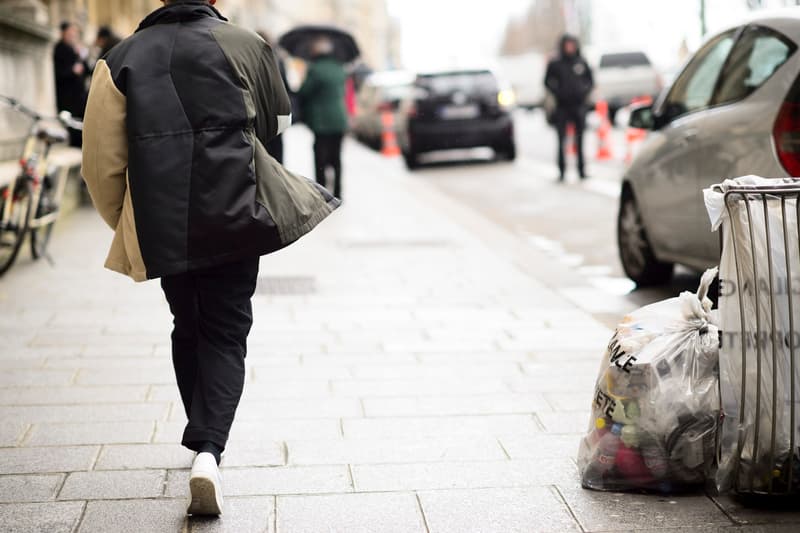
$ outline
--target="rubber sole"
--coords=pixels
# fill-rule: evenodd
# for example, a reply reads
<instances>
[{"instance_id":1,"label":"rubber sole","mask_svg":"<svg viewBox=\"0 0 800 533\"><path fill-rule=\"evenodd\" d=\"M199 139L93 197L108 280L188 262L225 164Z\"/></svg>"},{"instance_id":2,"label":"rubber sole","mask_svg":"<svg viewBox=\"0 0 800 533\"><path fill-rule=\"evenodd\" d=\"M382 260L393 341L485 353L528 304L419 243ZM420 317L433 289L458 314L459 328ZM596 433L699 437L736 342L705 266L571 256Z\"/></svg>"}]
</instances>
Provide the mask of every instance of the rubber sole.
<instances>
[{"instance_id":1,"label":"rubber sole","mask_svg":"<svg viewBox=\"0 0 800 533\"><path fill-rule=\"evenodd\" d=\"M218 516L222 514L221 497L218 501L217 494L217 489L212 479L204 476L196 475L190 479L190 485L191 501L187 513L191 515L197 515Z\"/></svg>"}]
</instances>

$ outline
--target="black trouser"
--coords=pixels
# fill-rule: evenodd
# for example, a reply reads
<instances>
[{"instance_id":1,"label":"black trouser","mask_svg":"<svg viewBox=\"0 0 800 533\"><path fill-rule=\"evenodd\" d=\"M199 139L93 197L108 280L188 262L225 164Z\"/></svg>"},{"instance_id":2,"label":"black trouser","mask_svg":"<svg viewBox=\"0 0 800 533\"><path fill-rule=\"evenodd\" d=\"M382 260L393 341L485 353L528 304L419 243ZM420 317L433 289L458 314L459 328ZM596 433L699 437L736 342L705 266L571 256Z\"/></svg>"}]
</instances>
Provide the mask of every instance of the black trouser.
<instances>
[{"instance_id":1,"label":"black trouser","mask_svg":"<svg viewBox=\"0 0 800 533\"><path fill-rule=\"evenodd\" d=\"M172 356L179 389L188 422L183 435L182 444L188 448L197 451L204 442L210 442L224 449L244 385L245 371L246 342L252 323L251 298L255 290L260 258L255 258L161 278L161 284L175 321L172 337Z\"/></svg>"},{"instance_id":2,"label":"black trouser","mask_svg":"<svg viewBox=\"0 0 800 533\"><path fill-rule=\"evenodd\" d=\"M586 113L582 106L574 107L560 107L555 111L554 122L558 136L558 154L557 159L561 177L563 178L566 169L565 156L566 142L568 125L571 123L574 127L574 136L577 158L578 172L581 177L585 177L585 170L583 148L583 135L585 127L585 119Z\"/></svg>"},{"instance_id":3,"label":"black trouser","mask_svg":"<svg viewBox=\"0 0 800 533\"><path fill-rule=\"evenodd\" d=\"M328 170L331 169L334 175L334 182L333 195L338 198L341 198L341 153L343 134L315 134L314 151L316 179L317 183L327 188L328 174Z\"/></svg>"}]
</instances>

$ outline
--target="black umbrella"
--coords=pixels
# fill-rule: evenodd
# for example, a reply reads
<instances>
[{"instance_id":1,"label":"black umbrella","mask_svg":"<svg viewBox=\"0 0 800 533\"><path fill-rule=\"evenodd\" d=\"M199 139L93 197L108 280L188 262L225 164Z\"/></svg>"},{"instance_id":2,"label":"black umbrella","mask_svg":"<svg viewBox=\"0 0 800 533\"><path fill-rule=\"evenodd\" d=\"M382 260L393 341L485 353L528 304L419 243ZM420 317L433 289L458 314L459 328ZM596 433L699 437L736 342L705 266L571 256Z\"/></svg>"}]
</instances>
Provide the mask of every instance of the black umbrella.
<instances>
[{"instance_id":1,"label":"black umbrella","mask_svg":"<svg viewBox=\"0 0 800 533\"><path fill-rule=\"evenodd\" d=\"M278 44L291 55L306 60L312 59L312 46L316 39L322 37L328 38L332 42L334 50L333 54L340 62L347 63L353 61L361 54L353 36L340 29L331 26L311 25L295 27L280 38Z\"/></svg>"}]
</instances>

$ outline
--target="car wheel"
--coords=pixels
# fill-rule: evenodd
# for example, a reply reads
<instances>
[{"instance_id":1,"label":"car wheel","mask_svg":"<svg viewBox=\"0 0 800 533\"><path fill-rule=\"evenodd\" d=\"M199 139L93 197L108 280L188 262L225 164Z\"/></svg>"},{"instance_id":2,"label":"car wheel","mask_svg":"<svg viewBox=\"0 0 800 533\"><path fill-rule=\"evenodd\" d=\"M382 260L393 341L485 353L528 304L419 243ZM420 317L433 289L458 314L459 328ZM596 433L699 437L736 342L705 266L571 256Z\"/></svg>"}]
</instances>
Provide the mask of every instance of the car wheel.
<instances>
[{"instance_id":1,"label":"car wheel","mask_svg":"<svg viewBox=\"0 0 800 533\"><path fill-rule=\"evenodd\" d=\"M623 269L628 277L641 287L666 284L672 277L674 264L659 261L656 257L649 242L636 200L630 190L624 190L621 197L617 225L617 237L619 254Z\"/></svg>"},{"instance_id":2,"label":"car wheel","mask_svg":"<svg viewBox=\"0 0 800 533\"><path fill-rule=\"evenodd\" d=\"M403 151L402 153L405 164L408 170L414 171L419 168L419 163L418 156L415 152L411 151Z\"/></svg>"},{"instance_id":3,"label":"car wheel","mask_svg":"<svg viewBox=\"0 0 800 533\"><path fill-rule=\"evenodd\" d=\"M514 161L516 158L516 148L515 143L512 141L503 145L496 147L495 148L496 157L501 160L510 161Z\"/></svg>"}]
</instances>

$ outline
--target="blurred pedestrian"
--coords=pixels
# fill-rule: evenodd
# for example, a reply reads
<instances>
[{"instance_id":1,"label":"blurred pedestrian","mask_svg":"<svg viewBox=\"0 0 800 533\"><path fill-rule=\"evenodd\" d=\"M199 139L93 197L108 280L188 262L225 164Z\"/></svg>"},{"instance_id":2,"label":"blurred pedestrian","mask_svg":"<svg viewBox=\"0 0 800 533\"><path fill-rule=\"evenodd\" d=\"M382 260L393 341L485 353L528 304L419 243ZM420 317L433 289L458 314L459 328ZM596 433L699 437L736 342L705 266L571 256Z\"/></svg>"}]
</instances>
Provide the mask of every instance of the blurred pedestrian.
<instances>
[{"instance_id":1,"label":"blurred pedestrian","mask_svg":"<svg viewBox=\"0 0 800 533\"><path fill-rule=\"evenodd\" d=\"M67 111L80 120L84 115L86 106L87 90L86 86L89 69L87 62L88 54L88 49L82 46L80 40L80 29L76 24L66 21L60 25L61 37L54 49L53 56L55 77L57 108L59 112ZM70 129L70 146L81 148L82 135L80 131Z\"/></svg>"},{"instance_id":2,"label":"blurred pedestrian","mask_svg":"<svg viewBox=\"0 0 800 533\"><path fill-rule=\"evenodd\" d=\"M283 140L283 134L281 133L276 136L266 144L266 148L269 154L277 161L282 164L284 151ZM273 47L273 51L275 55L275 60L279 68L281 79L286 90L289 92L289 87L286 74L285 64L278 51ZM257 32L262 39L269 44L273 45L273 41L265 31Z\"/></svg>"},{"instance_id":3,"label":"blurred pedestrian","mask_svg":"<svg viewBox=\"0 0 800 533\"><path fill-rule=\"evenodd\" d=\"M309 65L306 78L297 94L301 103L303 120L315 135L314 150L316 181L323 186L327 186L329 170L332 174L334 182L333 193L335 197L342 198L342 178L341 157L342 141L348 125L348 118L345 103L345 84L347 76L344 67L334 56L334 46L330 39L321 36L312 45L312 60Z\"/></svg>"},{"instance_id":4,"label":"blurred pedestrian","mask_svg":"<svg viewBox=\"0 0 800 533\"><path fill-rule=\"evenodd\" d=\"M281 249L303 236L329 215L339 203L323 188L286 170L267 155L264 145L290 124L289 102L272 49L258 35L229 24L213 6L216 0L166 0L165 6L146 17L135 34L117 45L96 65L86 111L82 172L98 212L116 233L105 266L139 281L159 278L173 317L172 359L187 420L181 444L197 452L189 479L190 514L222 514L221 478L218 467L244 386L246 342L253 321L251 299L256 287L260 256Z\"/></svg>"},{"instance_id":5,"label":"blurred pedestrian","mask_svg":"<svg viewBox=\"0 0 800 533\"><path fill-rule=\"evenodd\" d=\"M95 45L99 50L99 58L105 57L112 48L121 42L121 38L115 34L111 28L107 26L103 26L99 28L95 43Z\"/></svg>"},{"instance_id":6,"label":"blurred pedestrian","mask_svg":"<svg viewBox=\"0 0 800 533\"><path fill-rule=\"evenodd\" d=\"M558 134L558 151L559 181L563 181L565 177L565 149L568 127L571 123L573 127L579 177L583 179L587 178L583 148L583 136L588 108L588 100L594 85L592 72L588 64L581 54L578 38L566 34L560 39L558 55L548 63L545 78L545 86L552 94L555 100L555 107L551 120Z\"/></svg>"}]
</instances>

